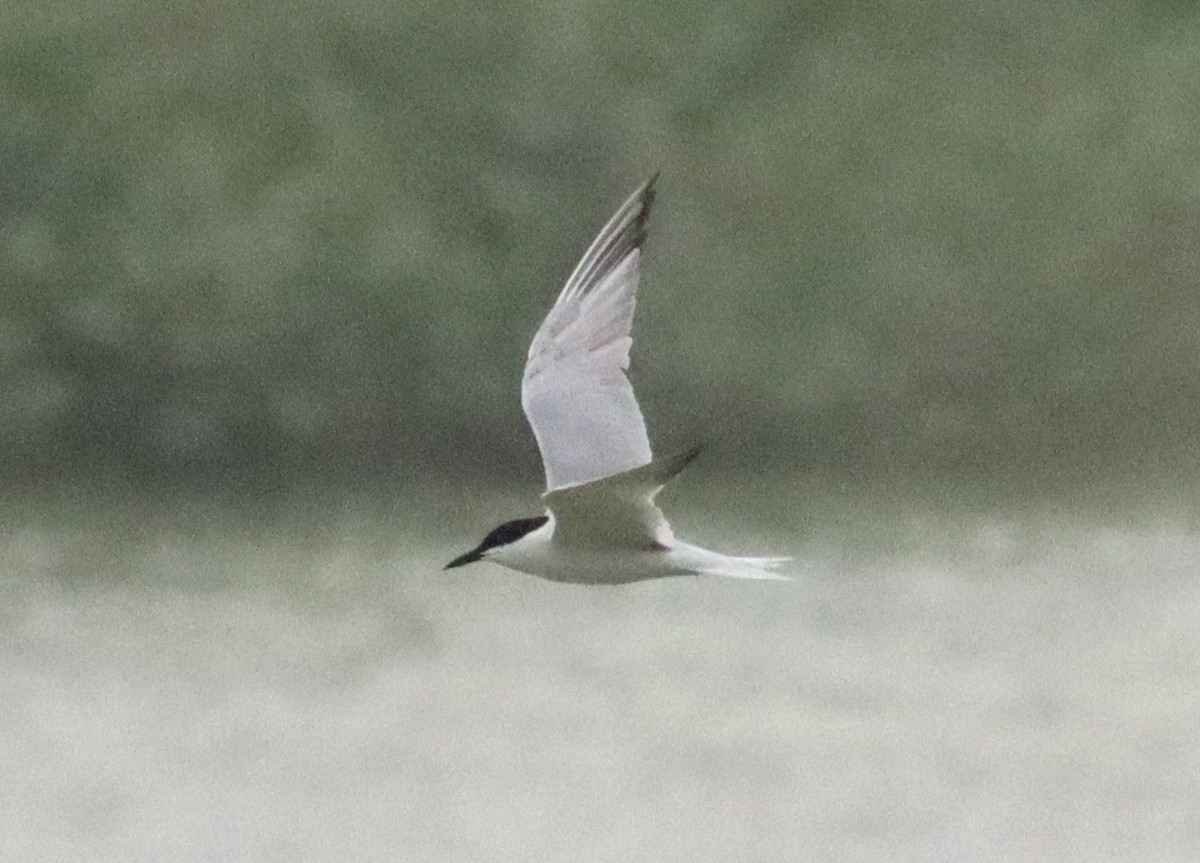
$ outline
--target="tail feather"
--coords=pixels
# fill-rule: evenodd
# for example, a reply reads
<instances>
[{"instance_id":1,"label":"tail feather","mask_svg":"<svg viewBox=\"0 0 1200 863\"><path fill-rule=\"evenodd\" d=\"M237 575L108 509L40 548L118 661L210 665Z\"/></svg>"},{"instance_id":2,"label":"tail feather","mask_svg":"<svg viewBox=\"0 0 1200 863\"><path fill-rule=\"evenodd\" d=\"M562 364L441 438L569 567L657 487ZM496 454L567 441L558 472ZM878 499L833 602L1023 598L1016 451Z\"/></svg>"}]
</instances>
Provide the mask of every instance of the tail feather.
<instances>
[{"instance_id":1,"label":"tail feather","mask_svg":"<svg viewBox=\"0 0 1200 863\"><path fill-rule=\"evenodd\" d=\"M704 568L703 574L742 579L774 580L791 581L791 576L773 570L793 559L786 557L738 557L729 559L721 564Z\"/></svg>"},{"instance_id":2,"label":"tail feather","mask_svg":"<svg viewBox=\"0 0 1200 863\"><path fill-rule=\"evenodd\" d=\"M680 543L675 550L681 562L690 570L698 574L747 579L776 580L791 580L789 576L773 571L778 567L790 561L789 557L739 557L726 555L686 543Z\"/></svg>"}]
</instances>

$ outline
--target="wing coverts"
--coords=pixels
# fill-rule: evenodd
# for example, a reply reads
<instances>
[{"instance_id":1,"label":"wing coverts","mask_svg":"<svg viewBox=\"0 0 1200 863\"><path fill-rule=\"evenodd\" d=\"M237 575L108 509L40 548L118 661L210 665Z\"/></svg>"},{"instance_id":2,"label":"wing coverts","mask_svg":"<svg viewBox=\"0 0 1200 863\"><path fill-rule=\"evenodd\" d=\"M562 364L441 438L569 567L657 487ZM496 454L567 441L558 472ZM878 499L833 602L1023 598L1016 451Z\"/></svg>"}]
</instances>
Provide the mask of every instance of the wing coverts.
<instances>
[{"instance_id":1,"label":"wing coverts","mask_svg":"<svg viewBox=\"0 0 1200 863\"><path fill-rule=\"evenodd\" d=\"M643 417L627 375L641 250L644 243L656 176L651 178L623 204L595 239L570 276L532 341L522 382L522 405L541 451L548 491L585 483L648 464L652 456Z\"/></svg>"},{"instance_id":2,"label":"wing coverts","mask_svg":"<svg viewBox=\"0 0 1200 863\"><path fill-rule=\"evenodd\" d=\"M555 542L576 547L658 549L670 546L675 540L669 524L654 499L668 481L685 468L700 452L699 447L654 461L632 470L591 482L547 492L543 497L555 520Z\"/></svg>"}]
</instances>

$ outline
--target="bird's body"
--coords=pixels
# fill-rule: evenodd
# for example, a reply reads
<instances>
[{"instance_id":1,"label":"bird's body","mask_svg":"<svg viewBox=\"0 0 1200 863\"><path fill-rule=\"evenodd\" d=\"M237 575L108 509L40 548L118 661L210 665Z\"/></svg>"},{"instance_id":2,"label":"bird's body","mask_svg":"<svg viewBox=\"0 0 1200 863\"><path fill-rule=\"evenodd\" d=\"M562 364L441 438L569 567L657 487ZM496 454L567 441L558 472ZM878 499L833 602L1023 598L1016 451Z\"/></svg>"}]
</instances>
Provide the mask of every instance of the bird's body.
<instances>
[{"instance_id":1,"label":"bird's body","mask_svg":"<svg viewBox=\"0 0 1200 863\"><path fill-rule=\"evenodd\" d=\"M552 518L520 541L497 548L487 559L514 570L553 581L573 583L619 584L692 573L670 550L654 546L639 549L630 547L566 549L554 540L556 524Z\"/></svg>"},{"instance_id":2,"label":"bird's body","mask_svg":"<svg viewBox=\"0 0 1200 863\"><path fill-rule=\"evenodd\" d=\"M696 456L695 450L656 460L652 457L644 420L625 372L628 367L639 260L654 189L654 177L630 197L598 235L570 276L532 342L522 382L522 404L541 451L547 480L546 515L507 522L489 533L476 548L450 562L447 569L483 560L553 581L594 584L619 584L678 575L707 574L746 578L780 578L769 571L787 558L732 557L677 540L654 499L663 486Z\"/></svg>"},{"instance_id":3,"label":"bird's body","mask_svg":"<svg viewBox=\"0 0 1200 863\"><path fill-rule=\"evenodd\" d=\"M552 520L539 529L539 535L526 537L530 541L514 543L499 549L488 559L514 570L558 582L615 585L682 575L711 574L747 578L777 578L781 577L763 568L764 560L760 558L734 558L680 541L669 547L586 549L565 549L553 541L554 524Z\"/></svg>"}]
</instances>

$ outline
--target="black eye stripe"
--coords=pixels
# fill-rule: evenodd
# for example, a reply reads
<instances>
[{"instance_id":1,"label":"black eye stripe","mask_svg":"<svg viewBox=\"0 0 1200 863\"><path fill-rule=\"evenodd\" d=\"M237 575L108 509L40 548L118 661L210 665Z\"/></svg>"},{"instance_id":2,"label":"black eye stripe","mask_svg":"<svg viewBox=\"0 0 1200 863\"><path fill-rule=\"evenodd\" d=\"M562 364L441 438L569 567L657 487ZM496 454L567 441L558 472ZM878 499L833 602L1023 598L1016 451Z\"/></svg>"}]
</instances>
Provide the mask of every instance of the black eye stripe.
<instances>
[{"instance_id":1,"label":"black eye stripe","mask_svg":"<svg viewBox=\"0 0 1200 863\"><path fill-rule=\"evenodd\" d=\"M549 518L545 515L525 519L521 519L507 522L497 527L488 533L477 549L481 553L499 546L510 544L547 523Z\"/></svg>"}]
</instances>

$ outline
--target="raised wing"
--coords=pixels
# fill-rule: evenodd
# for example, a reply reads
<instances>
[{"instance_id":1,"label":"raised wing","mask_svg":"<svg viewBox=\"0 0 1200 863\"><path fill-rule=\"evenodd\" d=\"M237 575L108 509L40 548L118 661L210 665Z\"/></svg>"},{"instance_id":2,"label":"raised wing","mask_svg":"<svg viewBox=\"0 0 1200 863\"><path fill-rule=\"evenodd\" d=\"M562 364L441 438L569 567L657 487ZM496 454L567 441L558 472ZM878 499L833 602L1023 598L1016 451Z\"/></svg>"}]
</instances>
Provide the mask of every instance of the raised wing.
<instances>
[{"instance_id":1,"label":"raised wing","mask_svg":"<svg viewBox=\"0 0 1200 863\"><path fill-rule=\"evenodd\" d=\"M633 470L580 485L549 491L542 496L555 521L554 543L580 548L593 547L606 549L621 548L645 549L669 547L673 539L671 528L654 500L664 485L698 455L699 448L651 462Z\"/></svg>"},{"instance_id":2,"label":"raised wing","mask_svg":"<svg viewBox=\"0 0 1200 863\"><path fill-rule=\"evenodd\" d=\"M652 457L643 417L625 372L628 367L632 325L639 274L638 265L654 191L655 174L628 199L599 233L565 284L531 343L522 383L522 405L537 440L542 456L548 491L589 482L648 464Z\"/></svg>"}]
</instances>

